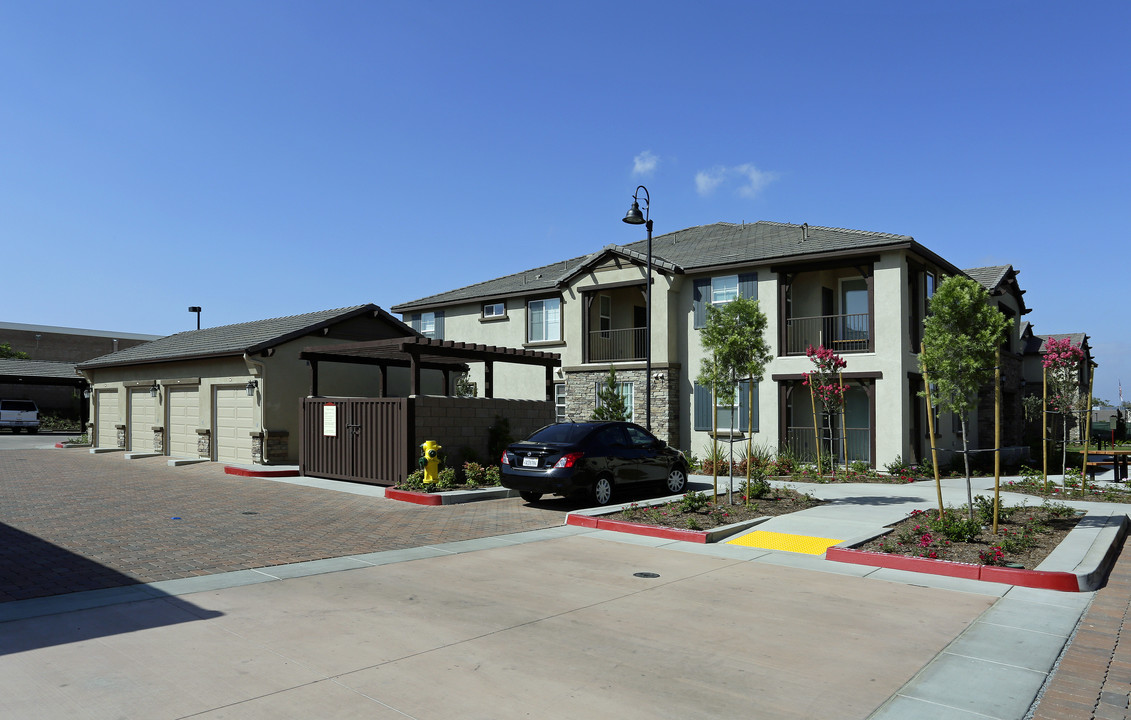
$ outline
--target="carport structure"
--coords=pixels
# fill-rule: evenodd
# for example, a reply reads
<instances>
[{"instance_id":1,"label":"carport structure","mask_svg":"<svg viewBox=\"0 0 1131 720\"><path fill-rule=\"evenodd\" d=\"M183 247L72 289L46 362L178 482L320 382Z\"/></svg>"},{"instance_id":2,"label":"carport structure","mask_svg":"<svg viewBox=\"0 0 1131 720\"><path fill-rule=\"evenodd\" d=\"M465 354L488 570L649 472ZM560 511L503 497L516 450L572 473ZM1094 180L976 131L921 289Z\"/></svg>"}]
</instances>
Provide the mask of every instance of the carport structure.
<instances>
[{"instance_id":1,"label":"carport structure","mask_svg":"<svg viewBox=\"0 0 1131 720\"><path fill-rule=\"evenodd\" d=\"M299 356L310 364L310 396L303 401L299 470L305 475L385 485L397 484L406 477L415 460L419 443L424 439L435 440L447 449L451 466L473 459L481 461L492 453L491 438L511 433L518 437L554 421L553 372L561 364L560 354L412 336L305 348ZM319 386L319 366L328 362L375 366L380 370L379 397L324 397ZM545 367L546 399L495 399L494 365L501 362ZM484 397L452 397L453 373L466 373L469 362L485 363ZM409 397L388 397L388 378L391 368L409 369ZM421 372L426 370L443 374L442 395L422 394Z\"/></svg>"},{"instance_id":2,"label":"carport structure","mask_svg":"<svg viewBox=\"0 0 1131 720\"><path fill-rule=\"evenodd\" d=\"M411 377L409 395L421 395L421 371L427 369L438 370L443 373L443 395L451 395L451 374L467 372L469 362L483 362L485 366L484 398L494 398L493 364L500 362L544 366L546 379L546 399L553 401L554 369L561 366L560 354L462 342L448 341L424 337L405 337L307 348L299 356L311 364L311 396L318 397L318 362L329 362L377 365L381 371L381 397L388 395L388 367L409 368Z\"/></svg>"},{"instance_id":3,"label":"carport structure","mask_svg":"<svg viewBox=\"0 0 1131 720\"><path fill-rule=\"evenodd\" d=\"M42 361L23 359L0 359L0 398L27 398L36 401L41 413L54 411L73 405L78 405L82 425L86 423L86 403L71 400L72 393L82 393L90 388L85 378L78 374L73 363Z\"/></svg>"}]
</instances>

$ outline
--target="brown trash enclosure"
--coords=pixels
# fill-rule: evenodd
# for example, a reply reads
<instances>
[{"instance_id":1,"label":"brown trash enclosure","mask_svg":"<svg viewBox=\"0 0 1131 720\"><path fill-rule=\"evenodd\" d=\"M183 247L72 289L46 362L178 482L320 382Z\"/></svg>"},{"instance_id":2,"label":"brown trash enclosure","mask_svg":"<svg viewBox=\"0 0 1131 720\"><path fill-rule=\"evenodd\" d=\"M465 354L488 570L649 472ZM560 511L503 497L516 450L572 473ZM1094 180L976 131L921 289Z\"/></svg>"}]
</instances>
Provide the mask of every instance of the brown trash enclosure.
<instances>
[{"instance_id":1,"label":"brown trash enclosure","mask_svg":"<svg viewBox=\"0 0 1131 720\"><path fill-rule=\"evenodd\" d=\"M561 364L557 354L411 337L305 349L301 356L312 364L311 396L302 400L299 464L302 475L388 486L399 484L416 468L421 444L431 439L442 445L449 467L460 467L466 459L486 464L499 460L491 454L500 443L523 438L538 428L554 422L556 413L552 392L552 370ZM383 380L389 367L409 367L414 393L409 397L351 398L318 396L318 362L341 362L379 366ZM547 391L545 400L502 399L493 397L492 367L495 361L545 366ZM465 369L467 362L485 362L487 397L459 397L416 394L421 369L444 370L446 392L449 372Z\"/></svg>"}]
</instances>

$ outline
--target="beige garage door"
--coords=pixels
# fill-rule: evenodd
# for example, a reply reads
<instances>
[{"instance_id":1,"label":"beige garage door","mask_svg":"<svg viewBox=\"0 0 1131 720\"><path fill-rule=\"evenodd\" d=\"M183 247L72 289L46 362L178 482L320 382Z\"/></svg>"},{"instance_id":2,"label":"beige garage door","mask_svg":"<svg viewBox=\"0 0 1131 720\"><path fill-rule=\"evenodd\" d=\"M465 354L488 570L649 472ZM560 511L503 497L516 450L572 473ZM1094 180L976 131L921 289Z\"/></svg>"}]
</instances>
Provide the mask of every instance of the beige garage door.
<instances>
[{"instance_id":1,"label":"beige garage door","mask_svg":"<svg viewBox=\"0 0 1131 720\"><path fill-rule=\"evenodd\" d=\"M199 425L199 398L198 387L190 388L170 388L168 397L167 408L168 419L166 425L168 437L168 447L167 454L174 457L198 457L196 429Z\"/></svg>"},{"instance_id":2,"label":"beige garage door","mask_svg":"<svg viewBox=\"0 0 1131 720\"><path fill-rule=\"evenodd\" d=\"M216 461L249 464L253 462L250 432L257 429L255 413L256 407L256 397L248 397L245 385L231 388L216 388L213 407L215 416L214 426L216 454Z\"/></svg>"},{"instance_id":3,"label":"beige garage door","mask_svg":"<svg viewBox=\"0 0 1131 720\"><path fill-rule=\"evenodd\" d=\"M119 422L119 410L118 393L114 390L97 390L96 395L96 447L113 448L117 447L117 431L116 426Z\"/></svg>"},{"instance_id":4,"label":"beige garage door","mask_svg":"<svg viewBox=\"0 0 1131 720\"><path fill-rule=\"evenodd\" d=\"M129 450L136 452L153 452L153 434L152 427L157 424L157 399L152 397L149 388L131 388L129 392L128 430L129 436Z\"/></svg>"}]
</instances>

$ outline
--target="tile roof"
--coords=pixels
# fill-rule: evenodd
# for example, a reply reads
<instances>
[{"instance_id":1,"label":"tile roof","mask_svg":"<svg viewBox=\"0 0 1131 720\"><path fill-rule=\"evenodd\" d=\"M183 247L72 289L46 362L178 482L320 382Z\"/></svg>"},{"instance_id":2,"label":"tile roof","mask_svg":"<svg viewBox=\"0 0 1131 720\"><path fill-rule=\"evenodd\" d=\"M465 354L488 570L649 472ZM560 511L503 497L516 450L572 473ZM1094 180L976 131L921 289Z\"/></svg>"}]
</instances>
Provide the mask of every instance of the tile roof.
<instances>
[{"instance_id":1,"label":"tile roof","mask_svg":"<svg viewBox=\"0 0 1131 720\"><path fill-rule=\"evenodd\" d=\"M1086 333L1052 333L1054 334L1032 335L1028 338L1024 352L1026 354L1042 353L1044 350L1044 345L1048 340L1053 339L1062 340L1066 338L1070 340L1072 345L1083 348L1086 347L1088 337Z\"/></svg>"},{"instance_id":2,"label":"tile roof","mask_svg":"<svg viewBox=\"0 0 1131 720\"><path fill-rule=\"evenodd\" d=\"M1008 273L1012 268L1011 264L1002 266L992 266L966 269L962 271L983 286L987 291L992 292L1002 283Z\"/></svg>"},{"instance_id":3,"label":"tile roof","mask_svg":"<svg viewBox=\"0 0 1131 720\"><path fill-rule=\"evenodd\" d=\"M317 330L328 325L370 312L381 312L396 324L401 322L371 303L349 307L182 332L77 364L79 370L121 365L140 364L207 357L237 355L247 352L256 352Z\"/></svg>"},{"instance_id":4,"label":"tile roof","mask_svg":"<svg viewBox=\"0 0 1131 720\"><path fill-rule=\"evenodd\" d=\"M73 381L80 378L75 369L75 363L40 361L22 359L0 359L0 376L28 377L41 378L59 378Z\"/></svg>"},{"instance_id":5,"label":"tile roof","mask_svg":"<svg viewBox=\"0 0 1131 720\"><path fill-rule=\"evenodd\" d=\"M917 243L911 236L837 228L760 221L740 224L722 222L688 228L653 238L653 255L675 271L691 272L712 267L794 260L813 255L830 254L908 244L929 255L945 266L953 266ZM621 246L608 246L597 253L556 263L399 304L391 308L395 313L471 300L552 290L573 271L583 266L602 252L613 250L629 257L643 258L647 248L646 239Z\"/></svg>"}]
</instances>

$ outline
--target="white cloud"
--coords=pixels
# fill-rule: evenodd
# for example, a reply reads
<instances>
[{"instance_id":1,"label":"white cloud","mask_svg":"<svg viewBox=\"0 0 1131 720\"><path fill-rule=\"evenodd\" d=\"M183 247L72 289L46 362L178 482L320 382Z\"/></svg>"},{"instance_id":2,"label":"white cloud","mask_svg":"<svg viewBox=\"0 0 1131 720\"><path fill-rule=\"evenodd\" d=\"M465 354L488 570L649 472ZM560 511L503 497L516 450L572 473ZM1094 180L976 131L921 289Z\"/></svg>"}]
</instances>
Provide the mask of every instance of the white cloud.
<instances>
[{"instance_id":1,"label":"white cloud","mask_svg":"<svg viewBox=\"0 0 1131 720\"><path fill-rule=\"evenodd\" d=\"M751 198L755 197L772 182L778 178L778 174L770 171L762 171L749 163L731 167L718 166L711 169L698 172L695 177L696 188L700 195L705 196L710 194L726 182L735 178L741 184L736 191L740 196Z\"/></svg>"},{"instance_id":2,"label":"white cloud","mask_svg":"<svg viewBox=\"0 0 1131 720\"><path fill-rule=\"evenodd\" d=\"M707 171L701 171L696 174L695 179L696 187L699 194L705 196L711 194L725 179L726 169L721 167L717 167Z\"/></svg>"},{"instance_id":3,"label":"white cloud","mask_svg":"<svg viewBox=\"0 0 1131 720\"><path fill-rule=\"evenodd\" d=\"M633 174L640 176L650 176L656 168L659 162L659 157L649 150L646 150L635 156L634 161Z\"/></svg>"},{"instance_id":4,"label":"white cloud","mask_svg":"<svg viewBox=\"0 0 1131 720\"><path fill-rule=\"evenodd\" d=\"M734 168L735 172L745 177L747 183L743 185L738 189L739 195L750 198L756 197L764 188L778 177L777 173L766 171L761 171L751 164L745 164Z\"/></svg>"}]
</instances>

